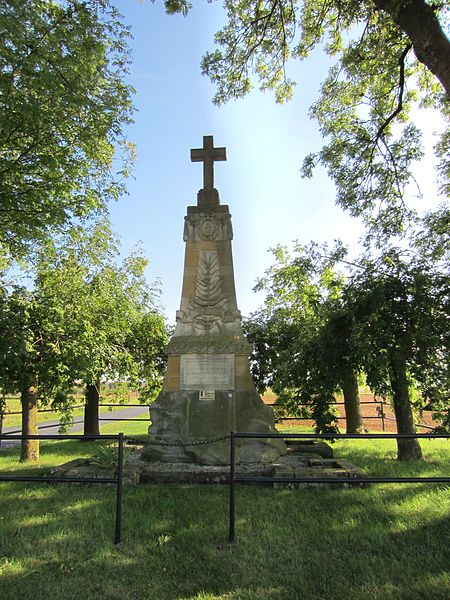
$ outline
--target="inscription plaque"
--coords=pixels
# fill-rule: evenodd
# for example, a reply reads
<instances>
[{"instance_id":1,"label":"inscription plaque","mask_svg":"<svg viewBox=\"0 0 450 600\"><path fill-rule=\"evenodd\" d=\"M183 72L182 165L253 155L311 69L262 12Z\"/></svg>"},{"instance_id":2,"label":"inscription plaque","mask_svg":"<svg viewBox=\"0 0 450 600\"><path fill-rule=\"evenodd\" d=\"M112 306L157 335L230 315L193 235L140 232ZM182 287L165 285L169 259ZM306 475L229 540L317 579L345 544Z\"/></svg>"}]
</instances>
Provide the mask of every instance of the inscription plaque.
<instances>
[{"instance_id":1,"label":"inscription plaque","mask_svg":"<svg viewBox=\"0 0 450 600\"><path fill-rule=\"evenodd\" d=\"M186 354L180 356L180 390L230 390L234 389L234 355L222 354Z\"/></svg>"},{"instance_id":2,"label":"inscription plaque","mask_svg":"<svg viewBox=\"0 0 450 600\"><path fill-rule=\"evenodd\" d=\"M199 393L199 400L215 400L215 391L213 390L200 390Z\"/></svg>"}]
</instances>

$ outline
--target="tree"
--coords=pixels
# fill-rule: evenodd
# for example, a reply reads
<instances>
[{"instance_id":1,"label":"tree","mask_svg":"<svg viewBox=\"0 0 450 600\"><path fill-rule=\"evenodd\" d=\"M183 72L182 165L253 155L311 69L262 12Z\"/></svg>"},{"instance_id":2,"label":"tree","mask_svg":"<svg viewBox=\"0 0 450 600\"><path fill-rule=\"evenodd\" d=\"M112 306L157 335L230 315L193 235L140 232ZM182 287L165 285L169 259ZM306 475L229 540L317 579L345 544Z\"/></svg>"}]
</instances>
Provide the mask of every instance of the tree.
<instances>
[{"instance_id":1,"label":"tree","mask_svg":"<svg viewBox=\"0 0 450 600\"><path fill-rule=\"evenodd\" d=\"M130 122L132 88L124 81L130 56L127 45L128 29L120 22L120 16L107 0L64 0L57 2L46 0L0 0L0 32L2 40L0 56L0 250L7 250L17 256L31 250L33 244L71 222L106 210L108 201L116 198L124 191L123 178L127 175L134 148L124 140L123 127Z\"/></svg>"},{"instance_id":2,"label":"tree","mask_svg":"<svg viewBox=\"0 0 450 600\"><path fill-rule=\"evenodd\" d=\"M392 398L398 434L416 434L416 414L425 408L448 412L450 392L450 333L448 325L450 317L450 281L447 268L421 254L392 247L382 252L378 258L363 256L358 263L347 263L347 276L344 281L335 270L336 264L344 258L342 248L336 247L332 253L312 245L307 249L296 247L297 254L293 259L281 248L276 249L277 264L269 269L258 288L266 290L266 305L247 325L251 341L256 341L253 369L260 390L271 385L291 414L300 402L311 404L319 431L332 431L335 426L333 413L329 410L337 387L347 390L346 410L356 400L356 374L361 371L366 374L367 382L375 393ZM398 439L398 460L422 459L421 447L416 439ZM346 422L348 432L355 425ZM420 392L413 397L412 389Z\"/></svg>"},{"instance_id":3,"label":"tree","mask_svg":"<svg viewBox=\"0 0 450 600\"><path fill-rule=\"evenodd\" d=\"M169 340L168 329L162 314L155 308L151 308L142 313L137 321L133 323L126 341L126 346L132 357L135 365L133 384L139 391L139 401L150 403L155 400L161 390L163 377L166 369L167 359L165 352Z\"/></svg>"},{"instance_id":4,"label":"tree","mask_svg":"<svg viewBox=\"0 0 450 600\"><path fill-rule=\"evenodd\" d=\"M299 404L307 403L310 407L319 431L336 430L336 413L333 408L336 392L343 390L346 411L347 433L361 432L363 428L358 391L357 375L359 370L358 359L353 347L353 315L347 312L341 296L344 279L335 269L336 264L345 254L345 249L338 243L331 252L312 243L307 248L296 244L294 257L290 255L285 248L277 247L273 252L277 261L257 284L257 288L266 292L265 305L246 325L250 340L256 342L253 366L253 373L260 391L270 385L279 396L279 402L287 407L289 414L299 413Z\"/></svg>"},{"instance_id":5,"label":"tree","mask_svg":"<svg viewBox=\"0 0 450 600\"><path fill-rule=\"evenodd\" d=\"M358 377L361 370L361 363L357 345L355 341L355 332L356 326L355 317L339 296L328 309L327 318L319 339L323 363L323 372L330 372L342 390L344 402L346 423L346 433L363 433L364 427L359 394L359 386Z\"/></svg>"},{"instance_id":6,"label":"tree","mask_svg":"<svg viewBox=\"0 0 450 600\"><path fill-rule=\"evenodd\" d=\"M441 273L434 266L418 256L412 258L404 251L392 248L382 254L378 261L368 260L361 262L362 268L351 277L344 292L349 311L354 312L361 342L359 350L369 386L378 394L391 395L399 434L415 434L414 403L417 410L424 406L448 409L450 392L450 370L448 362L450 347L450 337L448 325L450 314L449 294L450 290L450 279L447 272ZM398 439L398 460L420 459L422 455L419 442L415 439ZM411 390L413 383L423 394L414 402L411 396Z\"/></svg>"},{"instance_id":7,"label":"tree","mask_svg":"<svg viewBox=\"0 0 450 600\"><path fill-rule=\"evenodd\" d=\"M217 49L204 55L201 69L218 88L213 102L220 104L230 99L243 97L253 87L252 75L259 80L261 90L274 90L278 102L292 98L294 83L287 75L289 58L305 59L316 46L322 45L335 62L322 86L321 95L310 111L327 141L320 151L305 157L302 174L309 177L319 162L326 167L337 188L337 202L352 214L364 216L371 235L381 244L384 237L403 232L415 215L406 202L410 184L414 182L414 163L422 157L419 128L412 122L408 122L411 109L433 107L449 116L450 74L450 43L445 33L449 7L448 0L283 0L225 0L228 23L216 35ZM443 194L450 194L449 128L435 147L440 160L438 167ZM186 2L166 2L168 11L186 10ZM446 207L446 219L448 223L450 209Z\"/></svg>"},{"instance_id":8,"label":"tree","mask_svg":"<svg viewBox=\"0 0 450 600\"><path fill-rule=\"evenodd\" d=\"M4 393L20 393L22 404L22 432L37 434L37 411L40 404L50 405L65 412L65 421L69 421L74 400L72 394L74 382L81 379L86 385L85 434L97 434L99 393L102 378L124 379L136 387L142 385L144 398L149 401L157 394L161 385L164 365L163 348L167 342L165 322L156 305L158 291L149 287L143 277L147 261L139 250L117 263L119 248L106 220L87 229L77 228L58 239L49 240L39 249L33 271L33 290L17 285L0 285L0 387ZM38 441L22 443L21 460L39 460Z\"/></svg>"},{"instance_id":9,"label":"tree","mask_svg":"<svg viewBox=\"0 0 450 600\"><path fill-rule=\"evenodd\" d=\"M1 300L0 309L0 329L3 333L0 337L0 387L3 393L19 393L22 407L22 431L24 435L36 435L38 431L38 406L43 397L48 401L58 384L55 378L57 371L54 348L48 333L53 327L48 309L38 295L22 286L15 285L8 291L5 286L0 287ZM39 442L35 440L23 440L21 444L21 461L30 461L35 462L39 460Z\"/></svg>"},{"instance_id":10,"label":"tree","mask_svg":"<svg viewBox=\"0 0 450 600\"><path fill-rule=\"evenodd\" d=\"M145 271L148 261L139 249L118 263L119 245L106 218L88 229L74 229L67 235L56 241L49 241L39 253L36 265L36 286L49 303L53 297L58 299L54 312L55 344L65 371L59 374L60 390L59 404L69 408L72 401L69 392L75 380L81 380L86 384L84 434L99 434L99 409L101 380L127 380L136 386L143 385L146 399L151 399L160 389L164 361L161 357L167 338L165 322L156 305L159 290L150 288L145 279Z\"/></svg>"}]
</instances>

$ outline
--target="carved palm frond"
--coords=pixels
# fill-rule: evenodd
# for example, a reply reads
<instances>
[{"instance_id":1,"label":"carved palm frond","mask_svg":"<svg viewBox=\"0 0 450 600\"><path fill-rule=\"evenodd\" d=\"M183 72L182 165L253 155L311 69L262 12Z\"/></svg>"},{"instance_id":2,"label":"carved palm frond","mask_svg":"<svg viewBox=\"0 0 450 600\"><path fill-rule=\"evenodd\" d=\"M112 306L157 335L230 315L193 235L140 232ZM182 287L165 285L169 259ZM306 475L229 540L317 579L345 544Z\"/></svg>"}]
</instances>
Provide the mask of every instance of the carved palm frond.
<instances>
[{"instance_id":1,"label":"carved palm frond","mask_svg":"<svg viewBox=\"0 0 450 600\"><path fill-rule=\"evenodd\" d=\"M200 253L195 291L192 297L191 302L193 306L198 308L215 307L225 299L225 296L222 287L218 254L214 251L205 251Z\"/></svg>"}]
</instances>

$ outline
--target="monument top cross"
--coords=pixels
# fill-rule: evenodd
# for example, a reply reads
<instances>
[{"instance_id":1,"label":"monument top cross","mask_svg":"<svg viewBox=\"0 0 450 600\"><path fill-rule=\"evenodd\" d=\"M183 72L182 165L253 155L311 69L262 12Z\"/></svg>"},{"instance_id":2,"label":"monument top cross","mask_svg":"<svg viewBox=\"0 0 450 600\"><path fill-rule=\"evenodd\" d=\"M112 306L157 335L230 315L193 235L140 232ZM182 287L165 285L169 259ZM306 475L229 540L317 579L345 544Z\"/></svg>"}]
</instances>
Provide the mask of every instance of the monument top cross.
<instances>
[{"instance_id":1,"label":"monument top cross","mask_svg":"<svg viewBox=\"0 0 450 600\"><path fill-rule=\"evenodd\" d=\"M190 154L192 162L203 162L203 189L208 190L214 189L214 161L226 161L226 147L214 148L213 136L203 136L203 148L197 149L191 149Z\"/></svg>"}]
</instances>

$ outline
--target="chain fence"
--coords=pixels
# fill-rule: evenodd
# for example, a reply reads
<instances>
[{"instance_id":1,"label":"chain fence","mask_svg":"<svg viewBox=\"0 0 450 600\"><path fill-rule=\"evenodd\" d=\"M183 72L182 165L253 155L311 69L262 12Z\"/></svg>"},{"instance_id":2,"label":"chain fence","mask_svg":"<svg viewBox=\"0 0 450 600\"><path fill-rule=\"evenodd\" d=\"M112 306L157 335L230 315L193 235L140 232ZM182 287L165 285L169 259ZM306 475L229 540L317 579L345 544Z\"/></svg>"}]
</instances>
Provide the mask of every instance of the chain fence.
<instances>
[{"instance_id":1,"label":"chain fence","mask_svg":"<svg viewBox=\"0 0 450 600\"><path fill-rule=\"evenodd\" d=\"M190 442L174 441L176 440L164 442L153 441L145 442L146 445L168 447L186 447L206 445L220 441L226 440L230 439L230 434L229 434L213 438L206 440L194 441Z\"/></svg>"}]
</instances>

